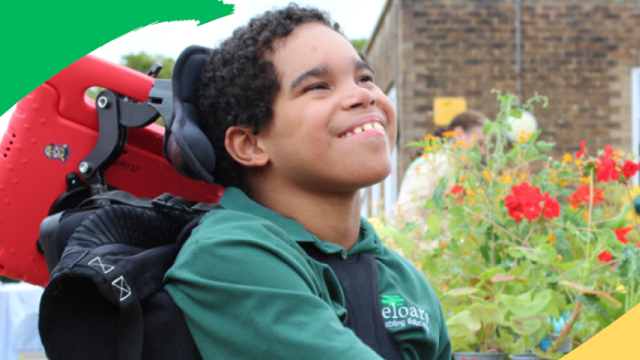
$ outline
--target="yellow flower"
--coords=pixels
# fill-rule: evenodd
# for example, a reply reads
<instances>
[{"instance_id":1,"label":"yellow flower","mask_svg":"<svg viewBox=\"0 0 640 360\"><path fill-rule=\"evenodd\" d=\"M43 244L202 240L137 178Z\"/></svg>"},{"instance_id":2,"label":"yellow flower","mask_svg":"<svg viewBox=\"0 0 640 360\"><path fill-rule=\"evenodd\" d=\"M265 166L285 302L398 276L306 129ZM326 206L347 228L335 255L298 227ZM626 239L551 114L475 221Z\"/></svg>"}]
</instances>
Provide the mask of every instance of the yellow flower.
<instances>
[{"instance_id":1,"label":"yellow flower","mask_svg":"<svg viewBox=\"0 0 640 360\"><path fill-rule=\"evenodd\" d=\"M465 176L461 176L460 179L460 181L464 181L468 178Z\"/></svg>"},{"instance_id":2,"label":"yellow flower","mask_svg":"<svg viewBox=\"0 0 640 360\"><path fill-rule=\"evenodd\" d=\"M422 263L416 262L412 262L416 268L417 268L422 271Z\"/></svg>"},{"instance_id":3,"label":"yellow flower","mask_svg":"<svg viewBox=\"0 0 640 360\"><path fill-rule=\"evenodd\" d=\"M558 261L562 261L563 259L562 255L558 254L557 257Z\"/></svg>"},{"instance_id":4,"label":"yellow flower","mask_svg":"<svg viewBox=\"0 0 640 360\"><path fill-rule=\"evenodd\" d=\"M521 143L523 143L527 142L527 138L525 136L521 135L519 137L518 135L517 141Z\"/></svg>"},{"instance_id":5,"label":"yellow flower","mask_svg":"<svg viewBox=\"0 0 640 360\"><path fill-rule=\"evenodd\" d=\"M582 183L589 184L590 182L590 181L589 177L585 176L581 176L580 181Z\"/></svg>"},{"instance_id":6,"label":"yellow flower","mask_svg":"<svg viewBox=\"0 0 640 360\"><path fill-rule=\"evenodd\" d=\"M508 175L504 177L499 180L502 183L511 183L513 180L511 176L512 175Z\"/></svg>"},{"instance_id":7,"label":"yellow flower","mask_svg":"<svg viewBox=\"0 0 640 360\"><path fill-rule=\"evenodd\" d=\"M432 151L433 149L433 148L429 146L425 146L424 148L423 146L423 150L428 151Z\"/></svg>"},{"instance_id":8,"label":"yellow flower","mask_svg":"<svg viewBox=\"0 0 640 360\"><path fill-rule=\"evenodd\" d=\"M421 171L420 170L420 167L416 167L413 169L417 172Z\"/></svg>"},{"instance_id":9,"label":"yellow flower","mask_svg":"<svg viewBox=\"0 0 640 360\"><path fill-rule=\"evenodd\" d=\"M579 167L582 167L582 161L576 160L575 164Z\"/></svg>"},{"instance_id":10,"label":"yellow flower","mask_svg":"<svg viewBox=\"0 0 640 360\"><path fill-rule=\"evenodd\" d=\"M568 163L573 162L573 158L571 154L567 153L565 153L563 157L563 161Z\"/></svg>"},{"instance_id":11,"label":"yellow flower","mask_svg":"<svg viewBox=\"0 0 640 360\"><path fill-rule=\"evenodd\" d=\"M447 131L442 134L443 137L456 137L456 133L452 131Z\"/></svg>"},{"instance_id":12,"label":"yellow flower","mask_svg":"<svg viewBox=\"0 0 640 360\"><path fill-rule=\"evenodd\" d=\"M616 287L616 291L626 294L627 292L627 290L625 286L621 284L620 284Z\"/></svg>"},{"instance_id":13,"label":"yellow flower","mask_svg":"<svg viewBox=\"0 0 640 360\"><path fill-rule=\"evenodd\" d=\"M380 219L372 217L367 219L374 229L377 232L381 231L384 227L384 226L380 220Z\"/></svg>"},{"instance_id":14,"label":"yellow flower","mask_svg":"<svg viewBox=\"0 0 640 360\"><path fill-rule=\"evenodd\" d=\"M463 156L462 155L461 160L464 162L468 162L468 158L467 158Z\"/></svg>"},{"instance_id":15,"label":"yellow flower","mask_svg":"<svg viewBox=\"0 0 640 360\"><path fill-rule=\"evenodd\" d=\"M434 143L433 148L436 149L440 148L440 145L436 144L435 145Z\"/></svg>"},{"instance_id":16,"label":"yellow flower","mask_svg":"<svg viewBox=\"0 0 640 360\"><path fill-rule=\"evenodd\" d=\"M475 203L475 198L473 197L468 197L469 204L472 206L475 206L476 202Z\"/></svg>"},{"instance_id":17,"label":"yellow flower","mask_svg":"<svg viewBox=\"0 0 640 360\"><path fill-rule=\"evenodd\" d=\"M464 148L468 147L468 143L463 141L458 141L457 145L459 145L461 147L466 147Z\"/></svg>"},{"instance_id":18,"label":"yellow flower","mask_svg":"<svg viewBox=\"0 0 640 360\"><path fill-rule=\"evenodd\" d=\"M556 239L553 233L550 233L548 234L549 244L553 244L553 243Z\"/></svg>"},{"instance_id":19,"label":"yellow flower","mask_svg":"<svg viewBox=\"0 0 640 360\"><path fill-rule=\"evenodd\" d=\"M485 169L482 173L486 179L490 181L491 180L491 176L489 172L486 170Z\"/></svg>"},{"instance_id":20,"label":"yellow flower","mask_svg":"<svg viewBox=\"0 0 640 360\"><path fill-rule=\"evenodd\" d=\"M468 195L471 196L475 196L476 194L474 190L470 188L468 189L466 189Z\"/></svg>"},{"instance_id":21,"label":"yellow flower","mask_svg":"<svg viewBox=\"0 0 640 360\"><path fill-rule=\"evenodd\" d=\"M428 159L429 158L429 154L423 154L422 156L424 159Z\"/></svg>"},{"instance_id":22,"label":"yellow flower","mask_svg":"<svg viewBox=\"0 0 640 360\"><path fill-rule=\"evenodd\" d=\"M561 186L565 186L567 185L567 181L564 179L563 178L560 182Z\"/></svg>"},{"instance_id":23,"label":"yellow flower","mask_svg":"<svg viewBox=\"0 0 640 360\"><path fill-rule=\"evenodd\" d=\"M519 175L521 179L526 179L527 175L526 177L526 174L522 173Z\"/></svg>"},{"instance_id":24,"label":"yellow flower","mask_svg":"<svg viewBox=\"0 0 640 360\"><path fill-rule=\"evenodd\" d=\"M446 249L447 244L445 243L440 243L440 245L445 251Z\"/></svg>"}]
</instances>

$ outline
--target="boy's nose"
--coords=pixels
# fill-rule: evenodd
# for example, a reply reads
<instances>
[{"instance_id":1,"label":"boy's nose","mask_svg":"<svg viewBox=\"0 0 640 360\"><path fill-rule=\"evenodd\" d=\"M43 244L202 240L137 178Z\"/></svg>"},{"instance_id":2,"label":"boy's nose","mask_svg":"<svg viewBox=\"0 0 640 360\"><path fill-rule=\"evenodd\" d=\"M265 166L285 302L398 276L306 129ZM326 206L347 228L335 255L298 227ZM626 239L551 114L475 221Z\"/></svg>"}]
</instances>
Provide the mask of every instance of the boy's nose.
<instances>
[{"instance_id":1,"label":"boy's nose","mask_svg":"<svg viewBox=\"0 0 640 360\"><path fill-rule=\"evenodd\" d=\"M367 107L371 106L375 104L375 96L371 90L357 85L359 84L353 84L345 91L345 95L342 101L343 108L346 110L354 108L363 107Z\"/></svg>"}]
</instances>

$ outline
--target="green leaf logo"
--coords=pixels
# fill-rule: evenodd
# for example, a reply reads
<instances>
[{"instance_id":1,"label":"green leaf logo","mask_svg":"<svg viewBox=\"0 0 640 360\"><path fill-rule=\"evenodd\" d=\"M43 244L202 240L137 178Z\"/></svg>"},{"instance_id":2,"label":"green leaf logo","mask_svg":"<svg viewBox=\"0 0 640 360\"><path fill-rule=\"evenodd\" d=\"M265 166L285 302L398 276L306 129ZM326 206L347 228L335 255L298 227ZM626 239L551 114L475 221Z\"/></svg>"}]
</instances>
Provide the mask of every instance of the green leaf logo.
<instances>
[{"instance_id":1,"label":"green leaf logo","mask_svg":"<svg viewBox=\"0 0 640 360\"><path fill-rule=\"evenodd\" d=\"M382 304L389 305L394 304L397 306L401 306L405 303L405 299L397 295L382 295L382 301L381 299Z\"/></svg>"}]
</instances>

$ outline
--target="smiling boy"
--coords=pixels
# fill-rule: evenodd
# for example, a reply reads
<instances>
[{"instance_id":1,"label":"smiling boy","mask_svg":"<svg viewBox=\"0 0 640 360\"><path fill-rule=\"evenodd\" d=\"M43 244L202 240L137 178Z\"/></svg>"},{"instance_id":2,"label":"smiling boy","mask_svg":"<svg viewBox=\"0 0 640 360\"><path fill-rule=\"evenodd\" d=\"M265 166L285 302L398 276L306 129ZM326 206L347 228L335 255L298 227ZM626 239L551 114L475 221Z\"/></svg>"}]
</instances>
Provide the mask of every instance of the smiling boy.
<instances>
[{"instance_id":1,"label":"smiling boy","mask_svg":"<svg viewBox=\"0 0 640 360\"><path fill-rule=\"evenodd\" d=\"M396 116L390 101L374 83L374 74L367 63L323 12L292 6L264 14L238 30L209 55L201 80L201 111L205 119L203 128L217 152L215 180L227 187L219 204L224 208L208 213L191 235L166 277L167 289L184 314L203 359L450 359L450 342L439 302L427 280L413 265L384 246L369 223L360 217L360 189L382 181L391 171L390 155L396 140Z\"/></svg>"}]
</instances>

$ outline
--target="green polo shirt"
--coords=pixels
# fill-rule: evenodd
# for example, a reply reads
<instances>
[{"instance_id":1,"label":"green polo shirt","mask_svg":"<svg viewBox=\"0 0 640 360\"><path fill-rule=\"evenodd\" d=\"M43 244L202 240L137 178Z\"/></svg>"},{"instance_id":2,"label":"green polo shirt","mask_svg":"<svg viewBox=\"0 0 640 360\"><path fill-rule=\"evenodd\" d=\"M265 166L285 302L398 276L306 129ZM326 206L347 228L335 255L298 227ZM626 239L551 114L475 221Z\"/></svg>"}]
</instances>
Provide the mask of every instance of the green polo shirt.
<instances>
[{"instance_id":1,"label":"green polo shirt","mask_svg":"<svg viewBox=\"0 0 640 360\"><path fill-rule=\"evenodd\" d=\"M227 188L219 203L224 209L212 211L205 215L181 250L175 263L165 276L166 289L183 312L194 339L204 359L302 359L306 360L381 359L374 351L359 340L351 330L343 326L346 313L343 294L337 279L329 266L308 258L297 242L312 242L324 253L340 253L344 256L359 253L372 253L377 264L381 318L404 359L450 360L451 345L439 301L424 275L408 261L383 245L371 225L362 218L360 235L355 246L348 252L340 246L319 239L310 233L298 222L284 217L254 202L237 188Z\"/></svg>"}]
</instances>

